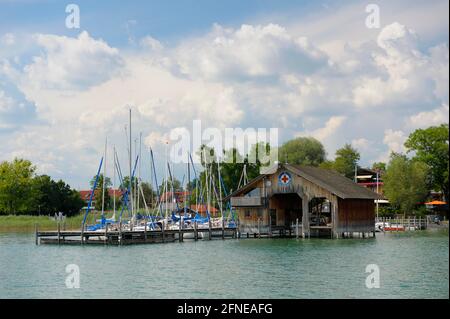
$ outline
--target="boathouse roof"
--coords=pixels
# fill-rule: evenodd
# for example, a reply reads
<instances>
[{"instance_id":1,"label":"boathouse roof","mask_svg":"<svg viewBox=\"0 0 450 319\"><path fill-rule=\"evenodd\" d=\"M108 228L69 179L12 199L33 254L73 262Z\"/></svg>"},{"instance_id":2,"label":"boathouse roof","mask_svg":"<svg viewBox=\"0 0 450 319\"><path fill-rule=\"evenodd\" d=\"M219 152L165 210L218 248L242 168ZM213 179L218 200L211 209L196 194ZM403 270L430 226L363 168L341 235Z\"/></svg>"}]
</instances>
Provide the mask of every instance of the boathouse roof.
<instances>
[{"instance_id":1,"label":"boathouse roof","mask_svg":"<svg viewBox=\"0 0 450 319\"><path fill-rule=\"evenodd\" d=\"M234 196L238 196L249 191L254 188L257 183L265 177L276 173L279 168L284 168L297 175L317 185L343 199L382 199L382 196L364 187L357 184L353 181L342 175L332 170L309 166L285 164L276 164L278 165L275 170L269 169L270 172L258 176L242 187L226 197L225 201Z\"/></svg>"}]
</instances>

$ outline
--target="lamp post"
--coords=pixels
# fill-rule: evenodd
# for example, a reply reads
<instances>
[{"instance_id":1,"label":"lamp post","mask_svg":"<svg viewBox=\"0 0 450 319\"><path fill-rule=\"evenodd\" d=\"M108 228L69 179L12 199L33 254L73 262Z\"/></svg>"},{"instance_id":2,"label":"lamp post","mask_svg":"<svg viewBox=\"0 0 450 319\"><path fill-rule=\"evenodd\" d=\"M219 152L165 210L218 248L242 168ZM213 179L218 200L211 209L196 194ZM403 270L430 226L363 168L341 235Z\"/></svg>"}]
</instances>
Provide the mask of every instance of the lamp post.
<instances>
[{"instance_id":1,"label":"lamp post","mask_svg":"<svg viewBox=\"0 0 450 319\"><path fill-rule=\"evenodd\" d=\"M376 175L376 193L379 194L379 171L377 168ZM379 217L379 199L377 199L376 204L376 209L377 221Z\"/></svg>"}]
</instances>

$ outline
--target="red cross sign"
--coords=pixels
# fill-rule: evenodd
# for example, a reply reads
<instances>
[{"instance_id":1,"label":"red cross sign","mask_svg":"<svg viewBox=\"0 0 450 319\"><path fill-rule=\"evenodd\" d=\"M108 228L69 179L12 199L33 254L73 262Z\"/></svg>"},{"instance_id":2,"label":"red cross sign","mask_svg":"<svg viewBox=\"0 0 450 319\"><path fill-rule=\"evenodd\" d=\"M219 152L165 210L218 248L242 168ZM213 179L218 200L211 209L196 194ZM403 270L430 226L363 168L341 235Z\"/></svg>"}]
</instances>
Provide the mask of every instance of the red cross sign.
<instances>
[{"instance_id":1,"label":"red cross sign","mask_svg":"<svg viewBox=\"0 0 450 319\"><path fill-rule=\"evenodd\" d=\"M291 175L287 172L282 172L279 176L279 181L280 185L286 186L290 184L291 180Z\"/></svg>"}]
</instances>

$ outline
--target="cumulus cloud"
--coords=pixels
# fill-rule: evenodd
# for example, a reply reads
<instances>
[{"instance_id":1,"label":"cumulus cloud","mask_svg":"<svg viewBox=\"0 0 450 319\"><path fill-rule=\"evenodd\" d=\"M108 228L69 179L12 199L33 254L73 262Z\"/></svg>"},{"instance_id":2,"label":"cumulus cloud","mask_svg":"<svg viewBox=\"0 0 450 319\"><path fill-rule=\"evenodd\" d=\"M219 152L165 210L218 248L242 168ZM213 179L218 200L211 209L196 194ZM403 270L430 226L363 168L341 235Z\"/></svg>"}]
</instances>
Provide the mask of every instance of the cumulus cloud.
<instances>
[{"instance_id":1,"label":"cumulus cloud","mask_svg":"<svg viewBox=\"0 0 450 319\"><path fill-rule=\"evenodd\" d=\"M399 23L392 23L382 29L377 39L378 51L373 52L373 63L376 68L377 73L362 76L353 90L353 101L356 107L388 106L397 107L403 103L409 103L413 100L418 101L433 98L442 98L443 94L442 84L443 80L448 82L448 74L446 80L444 74L438 71L446 65L448 70L448 48L441 46L431 50L431 54L424 54L418 48L418 37L414 31ZM433 67L439 65L440 67Z\"/></svg>"},{"instance_id":2,"label":"cumulus cloud","mask_svg":"<svg viewBox=\"0 0 450 319\"><path fill-rule=\"evenodd\" d=\"M151 36L145 37L132 50L120 51L101 40L94 39L85 32L74 38L54 35L37 35L35 41L41 51L22 67L10 59L0 62L0 73L16 84L27 100L36 105L40 125L32 125L9 136L2 146L2 157L18 154L26 156L57 174L69 174L82 183L95 171L99 155L102 151L105 136L123 152L127 149L124 129L129 105L133 106L133 133L137 134L142 131L145 145L155 148L155 155L164 154L164 144L169 138L170 129L178 127L190 130L193 119L201 119L203 127L277 127L284 141L296 135L311 135L322 141L330 155L348 141L371 160L386 160L390 151L402 152L405 139L411 130L421 125L437 123L441 117L448 113L448 44L443 44L428 48L420 47L420 37L411 29L398 23L385 26L374 41L351 46L337 60L316 47L313 39L298 35L279 25L245 25L235 28L225 28L217 25L204 35L187 38L170 48ZM11 93L0 90L0 110L11 108Z\"/></svg>"},{"instance_id":3,"label":"cumulus cloud","mask_svg":"<svg viewBox=\"0 0 450 319\"><path fill-rule=\"evenodd\" d=\"M305 37L294 37L283 27L273 24L262 26L243 25L237 30L224 28L218 25L215 26L213 31L204 37L197 39L190 39L177 48L173 62L175 70L187 76L195 78L202 78L216 80L220 79L245 80L275 76L289 72L295 71L308 74L319 68L327 63L326 55L318 49Z\"/></svg>"},{"instance_id":4,"label":"cumulus cloud","mask_svg":"<svg viewBox=\"0 0 450 319\"><path fill-rule=\"evenodd\" d=\"M345 122L346 118L345 116L331 116L326 122L324 127L319 128L315 130L304 132L298 135L303 136L310 136L314 137L320 141L323 141L332 136L342 125Z\"/></svg>"},{"instance_id":5,"label":"cumulus cloud","mask_svg":"<svg viewBox=\"0 0 450 319\"><path fill-rule=\"evenodd\" d=\"M384 137L383 142L387 145L389 149L389 153L392 152L399 153L403 153L405 150L404 144L407 138L406 134L403 131L399 130L396 131L391 129L387 129L384 133Z\"/></svg>"},{"instance_id":6,"label":"cumulus cloud","mask_svg":"<svg viewBox=\"0 0 450 319\"><path fill-rule=\"evenodd\" d=\"M0 114L2 113L6 113L12 110L14 106L15 102L13 98L9 97L4 91L0 90Z\"/></svg>"},{"instance_id":7,"label":"cumulus cloud","mask_svg":"<svg viewBox=\"0 0 450 319\"><path fill-rule=\"evenodd\" d=\"M421 112L408 118L407 123L408 126L415 129L420 128L425 128L430 126L434 126L449 122L449 105L444 103L441 107L428 111Z\"/></svg>"},{"instance_id":8,"label":"cumulus cloud","mask_svg":"<svg viewBox=\"0 0 450 319\"><path fill-rule=\"evenodd\" d=\"M39 34L35 35L35 40L38 46L42 47L43 51L42 55L33 57L33 63L27 65L24 69L25 83L34 85L40 88L52 89L59 90L78 90L85 89L103 82L118 74L118 71L123 63L122 59L117 49L110 47L105 41L93 39L85 30L76 38L72 38L47 34Z\"/></svg>"}]
</instances>

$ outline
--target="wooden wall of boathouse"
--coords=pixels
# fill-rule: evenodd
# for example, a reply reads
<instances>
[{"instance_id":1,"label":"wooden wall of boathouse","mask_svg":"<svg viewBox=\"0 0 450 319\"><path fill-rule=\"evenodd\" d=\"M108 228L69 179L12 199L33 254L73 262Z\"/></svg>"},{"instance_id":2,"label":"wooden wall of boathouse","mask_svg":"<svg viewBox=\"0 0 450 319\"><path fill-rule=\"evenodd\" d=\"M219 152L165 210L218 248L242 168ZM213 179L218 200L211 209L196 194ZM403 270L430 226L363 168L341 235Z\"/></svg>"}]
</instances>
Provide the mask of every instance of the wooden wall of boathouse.
<instances>
[{"instance_id":1,"label":"wooden wall of boathouse","mask_svg":"<svg viewBox=\"0 0 450 319\"><path fill-rule=\"evenodd\" d=\"M242 232L253 233L271 233L272 229L279 228L292 229L292 225L296 224L298 218L303 236L310 236L312 231L319 233L318 228L327 228L332 237L340 237L344 233L354 232L367 233L374 231L375 209L374 198L355 199L349 198L341 198L325 187L297 174L295 169L289 169L282 164L277 169L255 181L240 193L235 195L233 207L237 210ZM318 227L310 226L311 208L313 198L320 198L326 200L329 204L330 210L329 215L330 223L324 227ZM279 174L287 170L292 178L289 186L281 186L278 180Z\"/></svg>"}]
</instances>

